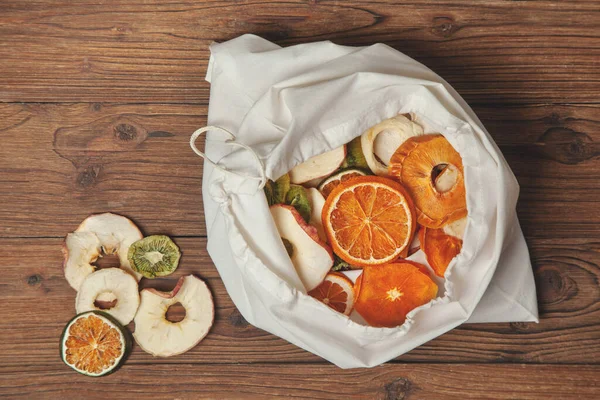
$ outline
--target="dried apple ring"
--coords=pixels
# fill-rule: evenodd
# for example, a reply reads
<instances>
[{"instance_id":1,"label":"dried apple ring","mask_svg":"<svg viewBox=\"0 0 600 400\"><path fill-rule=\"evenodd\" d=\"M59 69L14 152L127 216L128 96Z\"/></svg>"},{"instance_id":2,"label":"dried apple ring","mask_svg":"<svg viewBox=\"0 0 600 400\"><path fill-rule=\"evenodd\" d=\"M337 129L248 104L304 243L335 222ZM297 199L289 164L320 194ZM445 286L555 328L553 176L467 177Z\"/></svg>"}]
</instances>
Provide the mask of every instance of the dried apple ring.
<instances>
[{"instance_id":1,"label":"dried apple ring","mask_svg":"<svg viewBox=\"0 0 600 400\"><path fill-rule=\"evenodd\" d=\"M390 175L398 179L411 195L416 207L418 223L429 228L437 228L462 218L467 215L464 175L462 160L459 154L440 133L411 137L398 148L391 159L389 167ZM444 178L437 179L442 173Z\"/></svg>"}]
</instances>

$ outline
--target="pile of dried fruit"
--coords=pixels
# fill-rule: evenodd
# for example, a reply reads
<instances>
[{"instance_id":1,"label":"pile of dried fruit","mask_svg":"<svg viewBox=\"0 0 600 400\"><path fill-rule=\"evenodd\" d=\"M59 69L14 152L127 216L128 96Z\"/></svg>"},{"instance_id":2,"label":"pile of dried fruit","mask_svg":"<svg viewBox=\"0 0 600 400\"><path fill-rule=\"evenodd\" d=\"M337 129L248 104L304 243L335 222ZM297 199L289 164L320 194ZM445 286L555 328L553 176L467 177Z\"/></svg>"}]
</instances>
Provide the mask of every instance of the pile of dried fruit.
<instances>
[{"instance_id":1,"label":"pile of dried fruit","mask_svg":"<svg viewBox=\"0 0 600 400\"><path fill-rule=\"evenodd\" d=\"M60 343L61 357L66 364L78 372L91 376L102 376L114 371L125 359L131 348L130 334L124 326L135 321L134 339L142 349L155 356L168 357L188 351L204 338L212 325L214 317L214 307L211 293L203 281L192 275L181 277L173 291L168 293L158 291L154 289L143 289L139 294L138 283L142 277L151 278L169 275L177 269L180 257L180 250L169 237L162 235L144 237L132 221L125 217L110 213L89 216L74 232L68 234L63 247L65 276L70 285L77 291L76 302L77 315L65 326ZM108 268L97 270L93 263L104 254L114 254L118 256L121 268ZM186 314L182 321L172 322L166 319L167 308L179 302L185 308ZM110 308L101 310L96 305L98 301L111 304Z\"/></svg>"},{"instance_id":2,"label":"pile of dried fruit","mask_svg":"<svg viewBox=\"0 0 600 400\"><path fill-rule=\"evenodd\" d=\"M410 311L429 302L439 294L431 273L443 278L450 261L460 253L467 212L462 159L449 142L440 134L426 134L413 115L398 115L374 126L346 145L309 159L275 181L269 181L264 189L275 224L295 268L309 295L323 302L336 311L349 316L354 309L370 326L391 327L401 325ZM425 254L428 266L405 259L419 250ZM363 270L354 283L348 270Z\"/></svg>"}]
</instances>

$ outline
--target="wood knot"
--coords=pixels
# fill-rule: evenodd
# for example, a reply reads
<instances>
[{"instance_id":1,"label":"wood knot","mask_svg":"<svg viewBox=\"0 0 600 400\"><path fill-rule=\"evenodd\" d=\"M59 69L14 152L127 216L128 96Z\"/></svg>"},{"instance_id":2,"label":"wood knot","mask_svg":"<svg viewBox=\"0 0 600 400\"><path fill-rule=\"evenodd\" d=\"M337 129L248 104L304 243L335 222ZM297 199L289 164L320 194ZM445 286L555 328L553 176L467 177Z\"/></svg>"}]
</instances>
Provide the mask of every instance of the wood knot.
<instances>
[{"instance_id":1,"label":"wood knot","mask_svg":"<svg viewBox=\"0 0 600 400\"><path fill-rule=\"evenodd\" d=\"M437 36L445 38L449 38L457 32L460 28L456 23L451 17L434 17L433 20L432 33Z\"/></svg>"},{"instance_id":2,"label":"wood knot","mask_svg":"<svg viewBox=\"0 0 600 400\"><path fill-rule=\"evenodd\" d=\"M550 125L560 125L560 116L558 113L554 112L551 113L551 114L543 119L545 123L549 124Z\"/></svg>"},{"instance_id":3,"label":"wood knot","mask_svg":"<svg viewBox=\"0 0 600 400\"><path fill-rule=\"evenodd\" d=\"M138 132L136 127L130 124L126 123L120 123L114 127L114 133L117 138L121 140L126 142L134 140L138 136Z\"/></svg>"},{"instance_id":4,"label":"wood knot","mask_svg":"<svg viewBox=\"0 0 600 400\"><path fill-rule=\"evenodd\" d=\"M399 378L385 385L385 400L400 400L407 399L411 388L411 383L409 379L403 378Z\"/></svg>"},{"instance_id":5,"label":"wood knot","mask_svg":"<svg viewBox=\"0 0 600 400\"><path fill-rule=\"evenodd\" d=\"M598 153L596 149L596 145L590 137L586 134L562 127L555 127L547 130L538 140L536 144L539 153L547 158L551 159L560 163L574 165L595 157Z\"/></svg>"},{"instance_id":6,"label":"wood knot","mask_svg":"<svg viewBox=\"0 0 600 400\"><path fill-rule=\"evenodd\" d=\"M564 274L555 267L543 267L538 271L537 278L537 285L540 289L538 293L540 302L546 305L560 303L571 298L577 294L577 286L576 282Z\"/></svg>"},{"instance_id":7,"label":"wood knot","mask_svg":"<svg viewBox=\"0 0 600 400\"><path fill-rule=\"evenodd\" d=\"M101 165L89 165L79 171L77 176L76 181L77 186L84 189L94 185L97 181L101 170Z\"/></svg>"},{"instance_id":8,"label":"wood knot","mask_svg":"<svg viewBox=\"0 0 600 400\"><path fill-rule=\"evenodd\" d=\"M27 279L27 284L31 286L35 286L40 284L42 282L43 278L42 276L38 274L36 274L29 276Z\"/></svg>"},{"instance_id":9,"label":"wood knot","mask_svg":"<svg viewBox=\"0 0 600 400\"><path fill-rule=\"evenodd\" d=\"M511 322L510 325L513 331L520 332L525 332L529 330L531 326L531 323L521 322Z\"/></svg>"},{"instance_id":10,"label":"wood knot","mask_svg":"<svg viewBox=\"0 0 600 400\"><path fill-rule=\"evenodd\" d=\"M248 327L249 324L237 309L236 309L229 315L228 319L231 325L242 328Z\"/></svg>"},{"instance_id":11,"label":"wood knot","mask_svg":"<svg viewBox=\"0 0 600 400\"><path fill-rule=\"evenodd\" d=\"M102 106L102 104L100 103L93 103L91 107L92 111L97 112L99 112L101 110Z\"/></svg>"}]
</instances>

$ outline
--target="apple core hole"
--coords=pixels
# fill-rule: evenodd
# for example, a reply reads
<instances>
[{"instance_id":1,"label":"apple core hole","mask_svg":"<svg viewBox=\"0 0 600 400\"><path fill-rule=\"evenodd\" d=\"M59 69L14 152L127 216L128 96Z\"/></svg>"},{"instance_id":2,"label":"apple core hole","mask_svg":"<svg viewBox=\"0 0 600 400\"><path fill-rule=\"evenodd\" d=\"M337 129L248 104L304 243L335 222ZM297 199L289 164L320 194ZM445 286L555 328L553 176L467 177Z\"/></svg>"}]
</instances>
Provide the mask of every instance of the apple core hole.
<instances>
[{"instance_id":1,"label":"apple core hole","mask_svg":"<svg viewBox=\"0 0 600 400\"><path fill-rule=\"evenodd\" d=\"M104 292L99 294L94 302L94 306L98 309L103 310L107 310L111 309L115 307L118 301L115 295L111 292Z\"/></svg>"},{"instance_id":2,"label":"apple core hole","mask_svg":"<svg viewBox=\"0 0 600 400\"><path fill-rule=\"evenodd\" d=\"M436 180L441 173L448 165L449 164L438 164L432 169L431 174L431 180L434 185Z\"/></svg>"},{"instance_id":3,"label":"apple core hole","mask_svg":"<svg viewBox=\"0 0 600 400\"><path fill-rule=\"evenodd\" d=\"M101 269L110 268L119 268L121 265L120 260L117 254L106 254L103 252L101 257L99 257L95 261L91 263L97 270Z\"/></svg>"},{"instance_id":4,"label":"apple core hole","mask_svg":"<svg viewBox=\"0 0 600 400\"><path fill-rule=\"evenodd\" d=\"M185 319L186 313L185 309L181 303L177 302L169 307L166 312L165 317L167 321L174 323L180 322Z\"/></svg>"}]
</instances>

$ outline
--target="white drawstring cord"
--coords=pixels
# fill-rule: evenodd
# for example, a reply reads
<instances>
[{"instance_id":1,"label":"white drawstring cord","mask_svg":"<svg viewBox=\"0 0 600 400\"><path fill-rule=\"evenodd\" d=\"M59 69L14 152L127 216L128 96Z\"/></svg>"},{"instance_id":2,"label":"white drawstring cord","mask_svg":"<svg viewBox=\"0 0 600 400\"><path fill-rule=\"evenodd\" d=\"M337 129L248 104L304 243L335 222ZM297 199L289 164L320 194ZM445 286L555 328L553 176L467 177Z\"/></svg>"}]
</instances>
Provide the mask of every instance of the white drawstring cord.
<instances>
[{"instance_id":1,"label":"white drawstring cord","mask_svg":"<svg viewBox=\"0 0 600 400\"><path fill-rule=\"evenodd\" d=\"M244 144L235 141L236 138L234 134L223 128L216 126L205 126L195 131L191 136L190 141L190 145L193 151L199 156L219 170L233 174L242 177L250 179L259 180L259 190L264 188L267 180L264 168L261 160L254 150L250 147ZM250 176L230 171L209 159L206 155L197 148L195 142L202 133L209 131L210 130L219 130L229 135L230 139L226 140L222 143L226 143L243 148L250 152L254 157L258 164L259 170L261 176L259 177Z\"/></svg>"}]
</instances>

